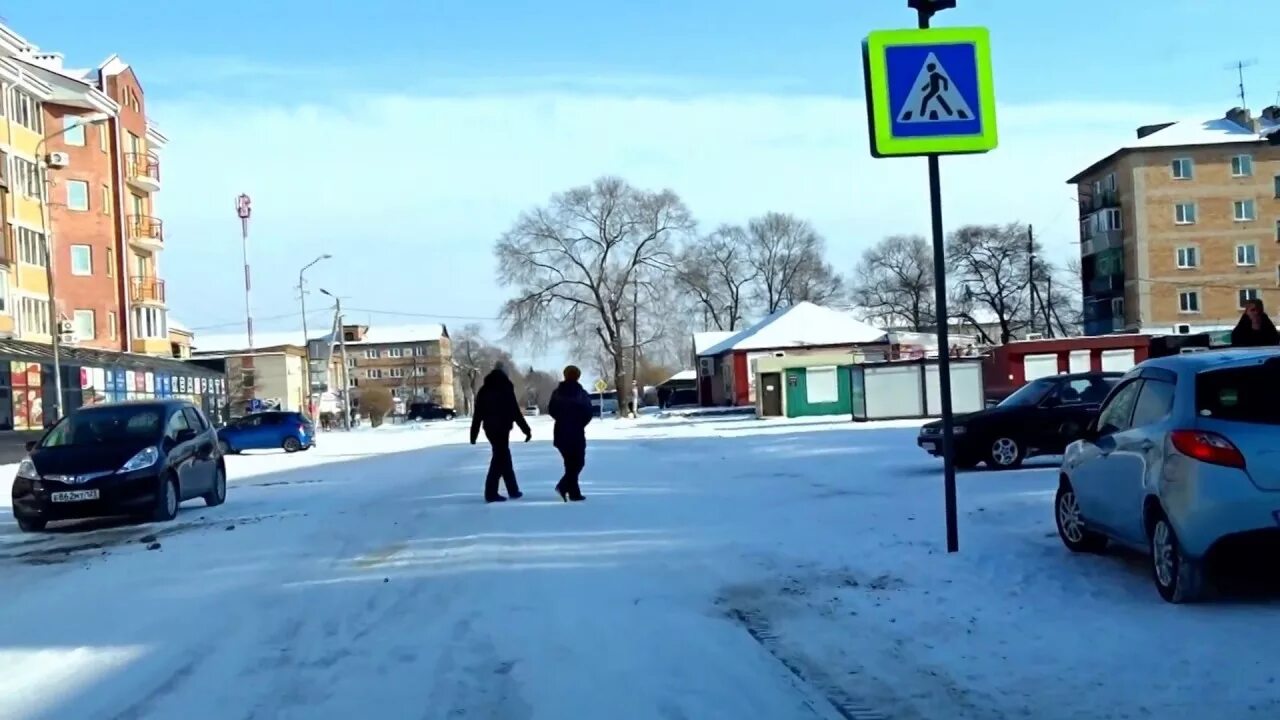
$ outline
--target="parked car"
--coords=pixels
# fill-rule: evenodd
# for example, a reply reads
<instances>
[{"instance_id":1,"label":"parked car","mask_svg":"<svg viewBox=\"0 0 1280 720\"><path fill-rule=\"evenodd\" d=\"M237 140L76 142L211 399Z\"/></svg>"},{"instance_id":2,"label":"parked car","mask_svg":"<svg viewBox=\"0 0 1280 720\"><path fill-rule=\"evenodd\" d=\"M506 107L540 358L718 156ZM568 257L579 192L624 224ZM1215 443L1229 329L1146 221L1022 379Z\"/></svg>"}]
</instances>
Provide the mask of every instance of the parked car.
<instances>
[{"instance_id":1,"label":"parked car","mask_svg":"<svg viewBox=\"0 0 1280 720\"><path fill-rule=\"evenodd\" d=\"M667 399L666 409L681 409L696 408L700 406L697 389L681 389L673 390Z\"/></svg>"},{"instance_id":2,"label":"parked car","mask_svg":"<svg viewBox=\"0 0 1280 720\"><path fill-rule=\"evenodd\" d=\"M1203 569L1215 552L1248 549L1253 541L1280 542L1280 353L1280 348L1196 352L1149 360L1127 373L1105 402L1093 426L1066 451L1055 502L1055 518L1061 541L1074 552L1101 552L1110 542L1149 554L1154 582L1162 598L1173 603L1197 600L1205 586ZM1260 553L1240 555L1268 566L1274 554Z\"/></svg>"},{"instance_id":3,"label":"parked car","mask_svg":"<svg viewBox=\"0 0 1280 720\"><path fill-rule=\"evenodd\" d=\"M432 402L415 402L410 404L408 412L407 419L411 421L416 420L435 420L439 419L450 420L456 417L455 409L443 407L436 403Z\"/></svg>"},{"instance_id":4,"label":"parked car","mask_svg":"<svg viewBox=\"0 0 1280 720\"><path fill-rule=\"evenodd\" d=\"M81 408L63 418L36 441L28 442L28 456L20 463L12 487L12 512L21 530L28 532L42 531L50 521L126 514L156 521L172 521L182 501L201 497L209 507L222 504L226 497L226 470L213 428L200 410L184 400L158 400L104 404Z\"/></svg>"},{"instance_id":5,"label":"parked car","mask_svg":"<svg viewBox=\"0 0 1280 720\"><path fill-rule=\"evenodd\" d=\"M604 393L590 393L594 417L617 416L619 409L616 391L609 391Z\"/></svg>"},{"instance_id":6,"label":"parked car","mask_svg":"<svg viewBox=\"0 0 1280 720\"><path fill-rule=\"evenodd\" d=\"M218 430L218 439L222 452L226 454L237 454L246 450L281 449L290 453L315 447L316 434L313 422L302 413L293 411L270 411L246 415Z\"/></svg>"},{"instance_id":7,"label":"parked car","mask_svg":"<svg viewBox=\"0 0 1280 720\"><path fill-rule=\"evenodd\" d=\"M954 417L955 447L954 459L957 467L972 468L983 462L993 469L1017 468L1027 458L1042 455L1061 455L1070 443L1080 438L1087 425L1096 415L1107 394L1124 374L1116 372L1091 372L1044 377L1026 384L995 406ZM942 421L931 421L921 428L917 442L929 454L940 457L942 453Z\"/></svg>"}]
</instances>

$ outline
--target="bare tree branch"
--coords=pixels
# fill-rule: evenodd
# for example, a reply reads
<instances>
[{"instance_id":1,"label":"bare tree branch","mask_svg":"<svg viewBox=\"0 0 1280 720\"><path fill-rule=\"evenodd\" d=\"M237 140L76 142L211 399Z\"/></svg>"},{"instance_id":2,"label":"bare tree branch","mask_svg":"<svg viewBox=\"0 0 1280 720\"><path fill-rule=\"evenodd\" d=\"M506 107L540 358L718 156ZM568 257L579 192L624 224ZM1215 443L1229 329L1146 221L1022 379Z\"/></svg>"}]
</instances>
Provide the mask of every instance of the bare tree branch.
<instances>
[{"instance_id":1,"label":"bare tree branch","mask_svg":"<svg viewBox=\"0 0 1280 720\"><path fill-rule=\"evenodd\" d=\"M932 249L927 239L917 235L897 235L888 237L865 251L855 269L851 290L851 301L866 312L868 320L874 320L886 325L905 325L914 331L922 331L936 323L934 307L934 285Z\"/></svg>"}]
</instances>

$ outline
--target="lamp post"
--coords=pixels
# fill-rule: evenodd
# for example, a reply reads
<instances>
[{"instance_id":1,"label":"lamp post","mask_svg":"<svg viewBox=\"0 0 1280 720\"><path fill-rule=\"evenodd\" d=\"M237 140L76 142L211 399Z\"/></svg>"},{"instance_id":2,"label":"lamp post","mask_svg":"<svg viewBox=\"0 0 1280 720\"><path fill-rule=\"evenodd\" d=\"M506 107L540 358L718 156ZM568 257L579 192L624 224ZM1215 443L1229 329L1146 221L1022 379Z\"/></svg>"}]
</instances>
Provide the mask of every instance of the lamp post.
<instances>
[{"instance_id":1,"label":"lamp post","mask_svg":"<svg viewBox=\"0 0 1280 720\"><path fill-rule=\"evenodd\" d=\"M238 196L236 204L237 214L241 222L242 230L242 253L244 269L244 281L246 325L248 348L251 354L254 348L253 327L252 321L250 295L251 291L250 268L247 253L248 228L251 215L251 198L245 193Z\"/></svg>"},{"instance_id":2,"label":"lamp post","mask_svg":"<svg viewBox=\"0 0 1280 720\"><path fill-rule=\"evenodd\" d=\"M49 306L48 319L51 341L51 349L55 386L54 421L62 418L64 406L60 354L60 321L55 292L54 257L48 206L49 195L48 180L48 161L45 153L48 141L61 136L73 129L95 126L110 119L106 113L92 113L79 118L78 122L65 126L60 130L41 138L35 149L37 164L39 190L41 194L41 232Z\"/></svg>"},{"instance_id":3,"label":"lamp post","mask_svg":"<svg viewBox=\"0 0 1280 720\"><path fill-rule=\"evenodd\" d=\"M337 328L340 351L342 395L343 401L343 426L345 430L351 430L350 383L345 342L344 324L342 315L340 298L324 289L320 288L321 293L335 300L335 312L337 320L335 324Z\"/></svg>"},{"instance_id":4,"label":"lamp post","mask_svg":"<svg viewBox=\"0 0 1280 720\"><path fill-rule=\"evenodd\" d=\"M309 263L301 268L299 272L299 290L302 315L303 345L305 351L304 360L304 374L305 402L309 415L311 410L312 387L311 382L311 370L310 366L311 358L309 339L307 329L307 314L305 300L304 274L309 268L322 261L331 258L331 254L324 254L317 257Z\"/></svg>"}]
</instances>

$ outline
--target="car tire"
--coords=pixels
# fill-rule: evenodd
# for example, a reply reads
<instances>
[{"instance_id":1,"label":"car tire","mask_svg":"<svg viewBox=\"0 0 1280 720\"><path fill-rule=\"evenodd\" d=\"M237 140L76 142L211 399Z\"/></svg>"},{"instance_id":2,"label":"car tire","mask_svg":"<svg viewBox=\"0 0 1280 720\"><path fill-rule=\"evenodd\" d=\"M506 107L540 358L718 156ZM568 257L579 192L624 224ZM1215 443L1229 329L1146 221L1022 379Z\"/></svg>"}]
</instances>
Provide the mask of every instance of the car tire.
<instances>
[{"instance_id":1,"label":"car tire","mask_svg":"<svg viewBox=\"0 0 1280 720\"><path fill-rule=\"evenodd\" d=\"M282 446L286 453L293 453L299 451L302 447L301 443L296 437L288 437L283 441Z\"/></svg>"},{"instance_id":2,"label":"car tire","mask_svg":"<svg viewBox=\"0 0 1280 720\"><path fill-rule=\"evenodd\" d=\"M1161 597L1169 603L1178 604L1195 602L1202 596L1204 587L1202 568L1197 560L1187 556L1171 523L1163 513L1157 513L1149 522L1150 559L1152 568L1153 580Z\"/></svg>"},{"instance_id":3,"label":"car tire","mask_svg":"<svg viewBox=\"0 0 1280 720\"><path fill-rule=\"evenodd\" d=\"M170 522L176 518L181 499L179 487L177 479L171 475L167 475L163 479L156 498L156 505L150 518L150 522Z\"/></svg>"},{"instance_id":4,"label":"car tire","mask_svg":"<svg viewBox=\"0 0 1280 720\"><path fill-rule=\"evenodd\" d=\"M990 468L1000 470L1017 468L1021 465L1025 455L1025 447L1015 439L1007 436L1000 436L992 439L988 447L986 462Z\"/></svg>"},{"instance_id":5,"label":"car tire","mask_svg":"<svg viewBox=\"0 0 1280 720\"><path fill-rule=\"evenodd\" d=\"M1054 502L1055 522L1059 537L1068 550L1077 553L1102 553L1109 543L1107 536L1088 530L1080 513L1078 500L1070 483L1064 479L1059 486Z\"/></svg>"},{"instance_id":6,"label":"car tire","mask_svg":"<svg viewBox=\"0 0 1280 720\"><path fill-rule=\"evenodd\" d=\"M224 503L226 499L226 470L220 463L216 470L216 474L213 489L202 498L208 507L215 507Z\"/></svg>"},{"instance_id":7,"label":"car tire","mask_svg":"<svg viewBox=\"0 0 1280 720\"><path fill-rule=\"evenodd\" d=\"M46 528L48 521L40 518L32 518L15 515L15 519L20 531L28 533L41 532Z\"/></svg>"}]
</instances>

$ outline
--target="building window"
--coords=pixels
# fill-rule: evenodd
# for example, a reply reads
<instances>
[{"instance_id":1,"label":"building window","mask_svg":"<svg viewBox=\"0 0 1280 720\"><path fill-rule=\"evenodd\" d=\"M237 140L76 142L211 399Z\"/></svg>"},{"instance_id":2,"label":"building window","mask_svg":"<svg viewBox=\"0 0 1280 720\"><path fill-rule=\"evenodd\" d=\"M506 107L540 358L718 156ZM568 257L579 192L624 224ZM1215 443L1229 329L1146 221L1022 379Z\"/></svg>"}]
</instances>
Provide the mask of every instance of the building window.
<instances>
[{"instance_id":1,"label":"building window","mask_svg":"<svg viewBox=\"0 0 1280 720\"><path fill-rule=\"evenodd\" d=\"M1179 311L1182 313L1200 313L1199 292L1188 290L1188 291L1179 291Z\"/></svg>"},{"instance_id":2,"label":"building window","mask_svg":"<svg viewBox=\"0 0 1280 720\"><path fill-rule=\"evenodd\" d=\"M107 123L103 122L97 124L98 131L99 145L101 152L105 153L109 152L109 140Z\"/></svg>"},{"instance_id":3,"label":"building window","mask_svg":"<svg viewBox=\"0 0 1280 720\"><path fill-rule=\"evenodd\" d=\"M392 378L401 378L405 376L404 368L397 367L389 369L389 376Z\"/></svg>"},{"instance_id":4,"label":"building window","mask_svg":"<svg viewBox=\"0 0 1280 720\"><path fill-rule=\"evenodd\" d=\"M111 215L111 210L112 200L110 186L104 184L101 189L101 212L105 215Z\"/></svg>"},{"instance_id":5,"label":"building window","mask_svg":"<svg viewBox=\"0 0 1280 720\"><path fill-rule=\"evenodd\" d=\"M806 401L810 404L821 404L837 402L839 398L837 372L837 367L811 367L806 369Z\"/></svg>"},{"instance_id":6,"label":"building window","mask_svg":"<svg viewBox=\"0 0 1280 720\"><path fill-rule=\"evenodd\" d=\"M1235 201L1233 204L1235 221L1240 222L1252 221L1256 219L1256 212L1254 199L1247 200Z\"/></svg>"},{"instance_id":7,"label":"building window","mask_svg":"<svg viewBox=\"0 0 1280 720\"><path fill-rule=\"evenodd\" d=\"M63 115L64 130L63 137L64 141L67 145L83 147L86 143L86 139L85 126L80 117L73 115Z\"/></svg>"},{"instance_id":8,"label":"building window","mask_svg":"<svg viewBox=\"0 0 1280 720\"><path fill-rule=\"evenodd\" d=\"M1232 157L1231 162L1231 173L1233 177L1250 177L1253 173L1253 169L1252 156L1245 154Z\"/></svg>"},{"instance_id":9,"label":"building window","mask_svg":"<svg viewBox=\"0 0 1280 720\"><path fill-rule=\"evenodd\" d=\"M347 368L356 368L358 364L357 358L351 357L347 359Z\"/></svg>"},{"instance_id":10,"label":"building window","mask_svg":"<svg viewBox=\"0 0 1280 720\"><path fill-rule=\"evenodd\" d=\"M1257 266L1257 250L1256 245L1250 244L1238 245L1236 248L1236 266Z\"/></svg>"},{"instance_id":11,"label":"building window","mask_svg":"<svg viewBox=\"0 0 1280 720\"><path fill-rule=\"evenodd\" d=\"M241 369L241 388L254 388L256 385L256 374L254 369Z\"/></svg>"},{"instance_id":12,"label":"building window","mask_svg":"<svg viewBox=\"0 0 1280 720\"><path fill-rule=\"evenodd\" d=\"M166 312L162 309L145 306L138 306L133 308L134 336L141 339L168 339Z\"/></svg>"},{"instance_id":13,"label":"building window","mask_svg":"<svg viewBox=\"0 0 1280 720\"><path fill-rule=\"evenodd\" d=\"M1198 255L1198 247L1191 246L1177 249L1177 269L1193 269L1199 266Z\"/></svg>"},{"instance_id":14,"label":"building window","mask_svg":"<svg viewBox=\"0 0 1280 720\"><path fill-rule=\"evenodd\" d=\"M1197 206L1193 203L1180 203L1175 205L1175 223L1181 225L1188 225L1195 224L1197 220Z\"/></svg>"},{"instance_id":15,"label":"building window","mask_svg":"<svg viewBox=\"0 0 1280 720\"><path fill-rule=\"evenodd\" d=\"M76 336L78 340L86 340L96 338L95 314L93 310L82 310L78 309L74 311L73 318Z\"/></svg>"},{"instance_id":16,"label":"building window","mask_svg":"<svg viewBox=\"0 0 1280 720\"><path fill-rule=\"evenodd\" d=\"M8 94L8 103L13 121L40 135L44 134L42 109L39 102L33 97L16 87L10 86Z\"/></svg>"},{"instance_id":17,"label":"building window","mask_svg":"<svg viewBox=\"0 0 1280 720\"><path fill-rule=\"evenodd\" d=\"M84 276L92 275L92 248L88 245L72 245L70 248L71 262L71 272L73 275Z\"/></svg>"},{"instance_id":18,"label":"building window","mask_svg":"<svg viewBox=\"0 0 1280 720\"><path fill-rule=\"evenodd\" d=\"M20 262L32 265L45 266L44 237L39 233L20 226L13 229Z\"/></svg>"},{"instance_id":19,"label":"building window","mask_svg":"<svg viewBox=\"0 0 1280 720\"><path fill-rule=\"evenodd\" d=\"M365 349L364 354L366 359L376 359L380 356L376 349Z\"/></svg>"},{"instance_id":20,"label":"building window","mask_svg":"<svg viewBox=\"0 0 1280 720\"><path fill-rule=\"evenodd\" d=\"M0 271L0 313L9 313L9 273L6 271Z\"/></svg>"},{"instance_id":21,"label":"building window","mask_svg":"<svg viewBox=\"0 0 1280 720\"><path fill-rule=\"evenodd\" d=\"M391 348L388 352L390 357L395 358L400 358L404 356L404 349L399 347L395 348Z\"/></svg>"},{"instance_id":22,"label":"building window","mask_svg":"<svg viewBox=\"0 0 1280 720\"><path fill-rule=\"evenodd\" d=\"M1243 288L1238 291L1239 306L1242 310L1245 306L1245 303L1252 300L1257 300L1259 297L1259 290L1256 288Z\"/></svg>"},{"instance_id":23,"label":"building window","mask_svg":"<svg viewBox=\"0 0 1280 720\"><path fill-rule=\"evenodd\" d=\"M108 335L109 339L114 340L118 339L118 317L115 311L108 311L107 313Z\"/></svg>"},{"instance_id":24,"label":"building window","mask_svg":"<svg viewBox=\"0 0 1280 720\"><path fill-rule=\"evenodd\" d=\"M1112 317L1117 320L1124 321L1124 299L1120 297L1111 299L1111 307Z\"/></svg>"},{"instance_id":25,"label":"building window","mask_svg":"<svg viewBox=\"0 0 1280 720\"><path fill-rule=\"evenodd\" d=\"M115 258L114 249L110 247L106 247L106 273L107 277L115 277Z\"/></svg>"},{"instance_id":26,"label":"building window","mask_svg":"<svg viewBox=\"0 0 1280 720\"><path fill-rule=\"evenodd\" d=\"M1178 158L1173 160L1171 165L1172 173L1172 178L1180 180L1191 180L1193 177L1193 161L1189 158Z\"/></svg>"},{"instance_id":27,"label":"building window","mask_svg":"<svg viewBox=\"0 0 1280 720\"><path fill-rule=\"evenodd\" d=\"M413 353L415 357L421 357L426 355L426 346L415 346L413 349Z\"/></svg>"},{"instance_id":28,"label":"building window","mask_svg":"<svg viewBox=\"0 0 1280 720\"><path fill-rule=\"evenodd\" d=\"M37 165L15 155L12 159L13 169L13 187L25 197L43 199L45 195L43 185L40 180L40 174Z\"/></svg>"},{"instance_id":29,"label":"building window","mask_svg":"<svg viewBox=\"0 0 1280 720\"><path fill-rule=\"evenodd\" d=\"M66 204L68 209L78 211L85 211L89 210L89 190L87 182L78 180L69 180L65 182L66 188Z\"/></svg>"},{"instance_id":30,"label":"building window","mask_svg":"<svg viewBox=\"0 0 1280 720\"><path fill-rule=\"evenodd\" d=\"M426 376L426 368L422 366L416 366L414 375L419 376Z\"/></svg>"},{"instance_id":31,"label":"building window","mask_svg":"<svg viewBox=\"0 0 1280 720\"><path fill-rule=\"evenodd\" d=\"M1275 226L1275 239L1277 243L1280 243L1280 219L1277 219Z\"/></svg>"},{"instance_id":32,"label":"building window","mask_svg":"<svg viewBox=\"0 0 1280 720\"><path fill-rule=\"evenodd\" d=\"M1110 231L1118 231L1122 229L1121 211L1117 208L1110 208L1102 211L1097 214L1097 225L1096 230L1103 232Z\"/></svg>"},{"instance_id":33,"label":"building window","mask_svg":"<svg viewBox=\"0 0 1280 720\"><path fill-rule=\"evenodd\" d=\"M49 305L48 301L23 296L20 300L19 306L21 313L19 319L21 333L25 335L50 335L49 316Z\"/></svg>"},{"instance_id":34,"label":"building window","mask_svg":"<svg viewBox=\"0 0 1280 720\"><path fill-rule=\"evenodd\" d=\"M372 379L382 379L382 373L381 369L372 368L367 370L367 378Z\"/></svg>"}]
</instances>

